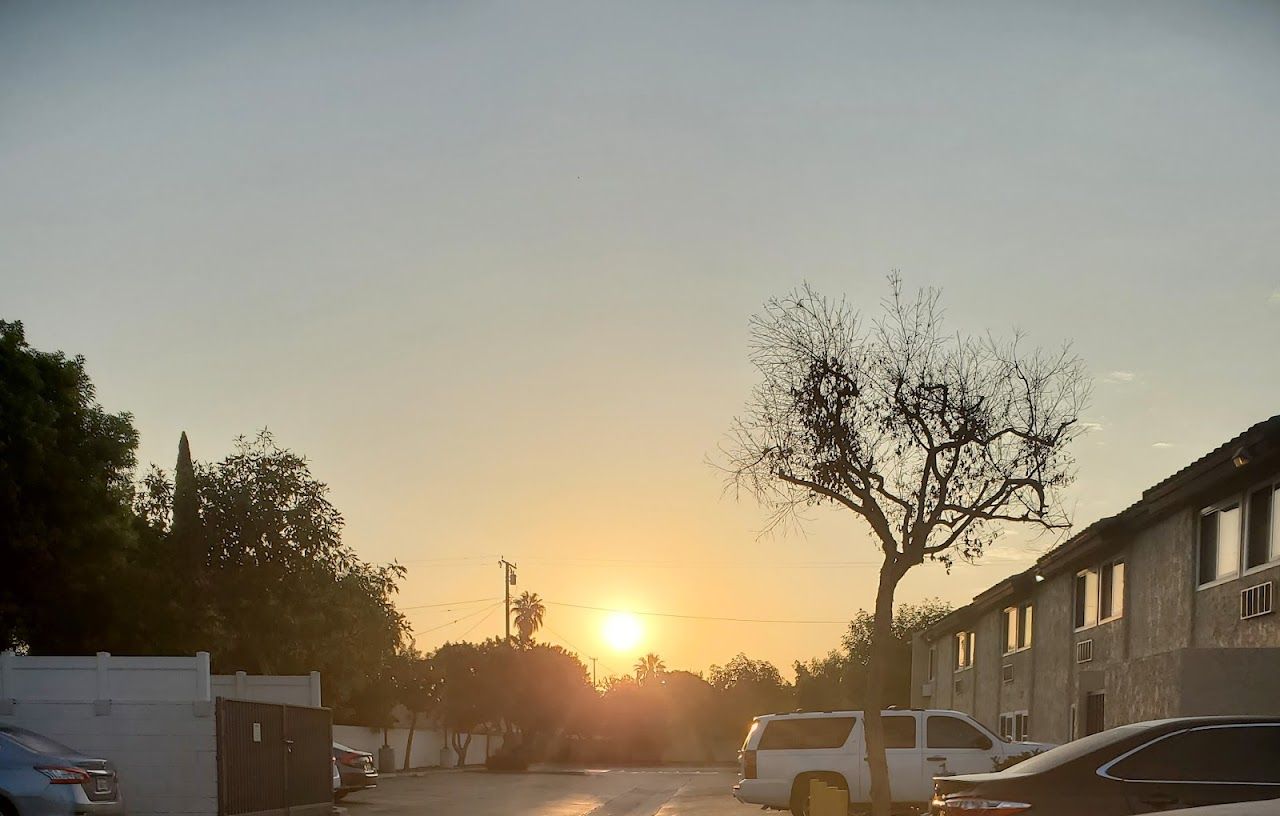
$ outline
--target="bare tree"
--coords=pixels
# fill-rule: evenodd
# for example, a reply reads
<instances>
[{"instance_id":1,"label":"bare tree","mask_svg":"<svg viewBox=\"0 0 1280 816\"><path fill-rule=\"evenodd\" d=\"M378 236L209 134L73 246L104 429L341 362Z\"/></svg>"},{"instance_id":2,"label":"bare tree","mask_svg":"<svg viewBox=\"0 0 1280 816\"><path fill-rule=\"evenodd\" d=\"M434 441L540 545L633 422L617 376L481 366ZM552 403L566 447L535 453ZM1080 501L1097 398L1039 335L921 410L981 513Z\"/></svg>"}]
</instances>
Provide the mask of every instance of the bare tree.
<instances>
[{"instance_id":1,"label":"bare tree","mask_svg":"<svg viewBox=\"0 0 1280 816\"><path fill-rule=\"evenodd\" d=\"M1051 530L1069 526L1059 492L1074 479L1074 462L1066 448L1081 429L1078 420L1091 388L1082 363L1067 346L1056 352L1022 351L1020 333L1007 340L944 333L936 289L921 290L913 300L903 296L901 279L894 273L880 316L868 322L843 300L828 300L806 285L784 298L771 300L751 322L751 358L761 377L723 447L731 488L751 493L772 511L769 528L800 519L801 511L830 504L853 512L865 519L883 556L877 591L865 713L873 815L888 816L891 800L881 715L886 664L891 650L894 592L908 570L929 558L951 566L956 559L975 560L1006 524L1025 523Z\"/></svg>"}]
</instances>

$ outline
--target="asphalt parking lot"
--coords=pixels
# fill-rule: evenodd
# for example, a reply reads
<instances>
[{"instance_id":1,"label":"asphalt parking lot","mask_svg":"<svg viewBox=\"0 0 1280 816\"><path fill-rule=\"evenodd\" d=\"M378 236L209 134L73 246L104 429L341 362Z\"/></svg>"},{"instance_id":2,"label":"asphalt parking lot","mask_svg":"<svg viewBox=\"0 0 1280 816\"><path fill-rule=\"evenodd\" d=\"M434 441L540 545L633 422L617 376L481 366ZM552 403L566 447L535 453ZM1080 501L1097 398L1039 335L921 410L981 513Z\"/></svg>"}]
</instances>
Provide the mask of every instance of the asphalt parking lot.
<instances>
[{"instance_id":1,"label":"asphalt parking lot","mask_svg":"<svg viewBox=\"0 0 1280 816\"><path fill-rule=\"evenodd\" d=\"M384 777L377 788L352 794L340 804L349 816L404 816L422 814L434 816L508 816L516 814L535 816L735 816L758 813L760 809L736 803L729 792L737 777L730 769L610 769L517 773L492 773L477 771L442 771L413 776Z\"/></svg>"}]
</instances>

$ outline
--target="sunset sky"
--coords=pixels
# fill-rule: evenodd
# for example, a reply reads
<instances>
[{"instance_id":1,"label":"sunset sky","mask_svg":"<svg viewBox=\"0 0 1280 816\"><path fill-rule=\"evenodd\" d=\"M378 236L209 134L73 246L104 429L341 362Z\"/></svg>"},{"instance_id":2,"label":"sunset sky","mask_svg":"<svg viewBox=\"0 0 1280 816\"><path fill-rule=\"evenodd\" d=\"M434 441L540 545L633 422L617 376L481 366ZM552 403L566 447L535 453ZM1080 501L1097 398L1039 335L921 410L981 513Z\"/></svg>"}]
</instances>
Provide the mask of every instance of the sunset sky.
<instances>
[{"instance_id":1,"label":"sunset sky","mask_svg":"<svg viewBox=\"0 0 1280 816\"><path fill-rule=\"evenodd\" d=\"M171 468L184 429L197 459L222 458L235 436L269 426L281 444L306 454L347 520L346 539L364 558L409 566L400 597L423 648L502 632L492 600L457 607L424 605L501 598L500 554L519 564L519 585L549 602L544 637L600 659L600 675L628 671L639 653L657 651L671 668L705 669L742 651L783 667L837 646L841 625L727 622L641 616L643 635L630 651L608 646L599 607L733 618L840 621L872 603L876 554L858 520L833 511L817 514L805 534L759 538L767 514L751 500L722 495L723 479L708 463L752 385L746 321L765 299L805 281L874 309L895 267L909 286L942 286L950 327L964 331L1025 329L1044 346L1072 339L1097 380L1072 501L1078 527L1130 504L1141 491L1280 406L1280 3L789 4L787 3L0 4L0 318L23 320L33 346L83 354L106 408L131 411L142 436L140 461ZM1053 545L1013 531L980 565L915 570L899 596L964 601Z\"/></svg>"}]
</instances>

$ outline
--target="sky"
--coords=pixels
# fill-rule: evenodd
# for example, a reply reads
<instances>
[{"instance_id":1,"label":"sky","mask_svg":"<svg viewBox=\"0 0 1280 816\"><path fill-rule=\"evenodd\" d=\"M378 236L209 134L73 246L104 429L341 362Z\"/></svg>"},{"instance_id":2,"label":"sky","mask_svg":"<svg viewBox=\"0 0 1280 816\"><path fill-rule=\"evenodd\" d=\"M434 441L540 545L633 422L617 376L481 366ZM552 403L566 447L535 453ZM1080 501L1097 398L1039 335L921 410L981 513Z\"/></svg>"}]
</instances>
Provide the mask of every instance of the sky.
<instances>
[{"instance_id":1,"label":"sky","mask_svg":"<svg viewBox=\"0 0 1280 816\"><path fill-rule=\"evenodd\" d=\"M1077 528L1129 505L1142 490L1280 407L1280 4L1270 3L735 3L0 3L0 319L22 320L33 346L84 355L104 407L132 412L141 435L139 461L171 468L184 429L198 460L226 456L236 436L269 427L279 443L307 455L347 522L345 538L365 559L408 566L399 597L422 648L501 633L502 555L519 565L517 591L534 590L549 604L543 636L599 661L600 675L625 673L641 652L659 652L669 667L703 670L741 651L783 667L838 646L840 623L750 623L642 616L643 637L628 651L605 642L601 608L735 618L842 622L873 603L876 552L859 521L835 510L816 514L800 533L760 536L768 514L751 499L725 496L722 475L709 464L755 379L747 357L749 315L803 281L874 310L895 268L909 287L940 286L950 328L965 332L1025 330L1037 345L1072 341L1096 380L1070 503ZM917 568L898 591L904 602L935 596L958 604L1032 560L1057 540L1012 531L976 566Z\"/></svg>"}]
</instances>

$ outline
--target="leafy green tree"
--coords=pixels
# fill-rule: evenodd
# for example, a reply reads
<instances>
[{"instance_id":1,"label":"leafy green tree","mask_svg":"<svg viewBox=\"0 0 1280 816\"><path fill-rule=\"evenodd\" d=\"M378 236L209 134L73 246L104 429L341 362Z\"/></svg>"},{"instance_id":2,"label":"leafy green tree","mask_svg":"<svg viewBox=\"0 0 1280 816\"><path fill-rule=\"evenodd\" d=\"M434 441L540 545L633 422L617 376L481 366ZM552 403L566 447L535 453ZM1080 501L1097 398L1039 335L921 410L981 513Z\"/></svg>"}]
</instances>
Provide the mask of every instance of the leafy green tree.
<instances>
[{"instance_id":1,"label":"leafy green tree","mask_svg":"<svg viewBox=\"0 0 1280 816\"><path fill-rule=\"evenodd\" d=\"M723 665L711 665L707 680L719 692L717 696L718 710L716 736L718 740L741 740L752 719L760 714L791 710L793 706L793 688L783 680L778 669L769 661L752 659L741 652Z\"/></svg>"},{"instance_id":2,"label":"leafy green tree","mask_svg":"<svg viewBox=\"0 0 1280 816\"><path fill-rule=\"evenodd\" d=\"M893 616L890 646L885 650L884 689L883 705L910 705L911 652L913 636L931 626L950 612L952 605L934 597L917 603L904 603L897 606ZM841 639L851 669L861 681L853 689L853 702L856 707L861 707L865 698L867 680L874 650L875 619L871 612L860 610Z\"/></svg>"},{"instance_id":3,"label":"leafy green tree","mask_svg":"<svg viewBox=\"0 0 1280 816\"><path fill-rule=\"evenodd\" d=\"M442 679L433 660L412 649L396 655L391 660L391 675L394 684L396 701L405 707L410 718L403 767L407 771L410 766L414 738L419 716L433 711L438 707L442 685Z\"/></svg>"},{"instance_id":4,"label":"leafy green tree","mask_svg":"<svg viewBox=\"0 0 1280 816\"><path fill-rule=\"evenodd\" d=\"M435 719L445 731L459 767L465 763L474 732L488 727L497 720L499 703L489 667L489 649L475 643L446 643L436 651L432 659L440 678L441 686Z\"/></svg>"},{"instance_id":5,"label":"leafy green tree","mask_svg":"<svg viewBox=\"0 0 1280 816\"><path fill-rule=\"evenodd\" d=\"M207 556L202 593L184 602L205 605L208 624L203 635L218 644L211 651L216 671L243 670L262 674L320 671L326 684L326 695L341 714L348 702L369 695L383 681L388 661L402 645L407 625L391 600L405 571L399 565L372 565L361 560L341 539L343 517L329 501L327 486L313 477L306 459L277 445L265 430L253 439L240 438L232 454L219 462L193 466ZM152 470L141 487L139 509L158 535L172 542L179 506L176 487L161 470ZM164 511L163 497L172 497L173 512Z\"/></svg>"},{"instance_id":6,"label":"leafy green tree","mask_svg":"<svg viewBox=\"0 0 1280 816\"><path fill-rule=\"evenodd\" d=\"M108 648L131 623L122 605L118 577L138 542L129 508L137 436L130 413L108 413L98 402L83 357L35 350L26 341L22 323L0 321L0 557L5 577L0 582L0 648L27 648L34 653L81 654Z\"/></svg>"}]
</instances>

